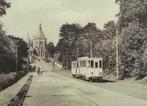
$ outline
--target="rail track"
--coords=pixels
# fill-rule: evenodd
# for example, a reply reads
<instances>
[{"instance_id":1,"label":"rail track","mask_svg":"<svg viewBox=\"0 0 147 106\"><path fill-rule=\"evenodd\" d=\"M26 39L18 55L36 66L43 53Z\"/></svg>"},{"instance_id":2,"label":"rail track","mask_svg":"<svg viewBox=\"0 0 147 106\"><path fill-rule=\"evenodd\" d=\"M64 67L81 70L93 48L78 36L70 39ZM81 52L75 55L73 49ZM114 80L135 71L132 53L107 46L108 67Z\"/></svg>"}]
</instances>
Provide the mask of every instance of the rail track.
<instances>
[{"instance_id":1,"label":"rail track","mask_svg":"<svg viewBox=\"0 0 147 106\"><path fill-rule=\"evenodd\" d=\"M22 106L23 104L23 102L25 98L31 84L33 78L32 74L27 81L25 83L21 89L16 95L14 98L12 98L10 102L7 106Z\"/></svg>"}]
</instances>

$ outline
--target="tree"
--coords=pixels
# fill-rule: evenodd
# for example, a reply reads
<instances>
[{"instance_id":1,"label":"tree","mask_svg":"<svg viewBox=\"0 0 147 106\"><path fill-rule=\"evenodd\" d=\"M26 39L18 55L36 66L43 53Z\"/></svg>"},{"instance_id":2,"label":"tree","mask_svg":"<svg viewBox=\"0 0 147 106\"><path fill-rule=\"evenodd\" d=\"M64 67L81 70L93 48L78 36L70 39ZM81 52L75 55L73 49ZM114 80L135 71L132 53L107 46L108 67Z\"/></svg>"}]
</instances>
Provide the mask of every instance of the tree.
<instances>
[{"instance_id":1,"label":"tree","mask_svg":"<svg viewBox=\"0 0 147 106\"><path fill-rule=\"evenodd\" d=\"M55 48L53 42L49 42L46 47L47 50L47 54L50 55L48 56L53 58L54 57L54 53L55 49L54 51Z\"/></svg>"},{"instance_id":2,"label":"tree","mask_svg":"<svg viewBox=\"0 0 147 106\"><path fill-rule=\"evenodd\" d=\"M23 67L21 67L27 63L25 62L27 62L25 58L27 58L28 54L27 50L28 50L26 42L23 41L23 39L17 38L11 35L0 35L3 37L0 37L1 44L0 49L0 72L4 73L8 73L14 71L16 71L16 58L17 60L17 64L18 62L17 67L18 71L22 70ZM16 52L16 48L17 46L17 50ZM17 57L16 55L17 53Z\"/></svg>"},{"instance_id":3,"label":"tree","mask_svg":"<svg viewBox=\"0 0 147 106\"><path fill-rule=\"evenodd\" d=\"M125 30L120 33L123 34L122 39L121 46L120 44L121 50L120 49L121 59L121 64L123 67L122 74L122 78L129 77L137 77L142 70L142 64L143 60L142 62L142 57L144 50L143 51L144 37L144 33L142 29L134 23L135 24L130 24Z\"/></svg>"},{"instance_id":4,"label":"tree","mask_svg":"<svg viewBox=\"0 0 147 106\"><path fill-rule=\"evenodd\" d=\"M114 21L112 20L113 21L109 21L105 24L104 25L103 34L104 36L103 35L104 39L111 39L115 37L116 37L116 25Z\"/></svg>"},{"instance_id":5,"label":"tree","mask_svg":"<svg viewBox=\"0 0 147 106\"><path fill-rule=\"evenodd\" d=\"M76 53L77 55L77 43L80 33L80 29L81 29L80 25L76 24L67 24L69 23L62 25L60 31L60 37L61 37L56 47L56 50L60 52L60 56L59 56L61 60L60 61L64 64L62 65L68 68L72 67L71 66L70 63L77 58Z\"/></svg>"},{"instance_id":6,"label":"tree","mask_svg":"<svg viewBox=\"0 0 147 106\"><path fill-rule=\"evenodd\" d=\"M14 71L18 71L22 70L23 67L22 66L27 62L25 58L27 58L28 53L27 50L28 50L26 42L23 41L23 39L15 37L12 35L8 35L7 36L6 31L3 30L2 23L0 23L0 73L8 73ZM0 16L2 16L6 14L6 9L10 7L10 3L5 0L0 0ZM19 70L16 70L16 66L17 68ZM17 67L16 65L17 62Z\"/></svg>"},{"instance_id":7,"label":"tree","mask_svg":"<svg viewBox=\"0 0 147 106\"><path fill-rule=\"evenodd\" d=\"M13 58L14 62L12 63L16 63L16 58L17 60L17 72L18 71L22 70L24 68L22 66L26 64L27 63L26 59L27 60L28 53L28 49L27 44L23 39L16 37L15 37L11 35L5 37L8 37L9 46L8 47L9 49L7 51L11 57L9 57L10 59ZM12 66L15 67L16 65L16 64L14 65ZM16 70L10 70L12 71L16 71Z\"/></svg>"},{"instance_id":8,"label":"tree","mask_svg":"<svg viewBox=\"0 0 147 106\"><path fill-rule=\"evenodd\" d=\"M98 29L97 28L95 23L88 23L87 25L82 28L82 33L84 34L82 34L84 39L82 40L86 39L84 40L88 43L86 43L89 49L87 50L89 50L88 53L89 53L88 56L93 57L94 56L93 49L95 44L98 40L99 39L101 38L101 31Z\"/></svg>"},{"instance_id":9,"label":"tree","mask_svg":"<svg viewBox=\"0 0 147 106\"><path fill-rule=\"evenodd\" d=\"M80 25L76 24L68 24L62 25L60 32L60 36L61 38L58 43L56 47L56 51L57 49L60 53L59 59L63 64L63 66L68 66L69 69L72 61L78 59L76 58L86 56L91 57L89 56L98 57L104 57L104 59L106 59L107 64L105 65L111 64L110 63L114 64L115 60L114 62L115 59L111 59L114 61L107 61L108 60L107 57L109 57L108 54L106 55L108 52L112 53L113 57L115 56L114 49L115 49L115 45L113 48L112 45L114 42L115 41L111 39L114 39L115 33L114 35L115 29L115 25L114 21L109 21L105 26L105 27L104 31L101 31L101 30L97 28L95 23L89 23L83 27L81 29ZM99 44L100 45L104 46L104 48L99 48ZM103 43L107 41L104 40L108 40L108 43ZM112 66L111 70L115 67L113 66ZM104 51L105 53L103 53ZM108 65L110 66L112 65ZM102 41L104 42L101 42Z\"/></svg>"},{"instance_id":10,"label":"tree","mask_svg":"<svg viewBox=\"0 0 147 106\"><path fill-rule=\"evenodd\" d=\"M120 40L121 38L120 44L120 48L121 48L119 52L120 56L120 60L121 70L120 68L121 73L120 74L123 79L126 78L132 77L141 78L142 75L145 75L146 70L145 69L145 64L143 60L143 57L145 53L145 49L146 49L144 45L146 45L146 36L145 32L147 25L147 1L145 0L116 0L117 4L118 2L120 6L120 11L118 15L119 21L118 19L119 30Z\"/></svg>"},{"instance_id":11,"label":"tree","mask_svg":"<svg viewBox=\"0 0 147 106\"><path fill-rule=\"evenodd\" d=\"M0 16L2 16L6 14L6 9L10 7L10 3L5 0L0 0Z\"/></svg>"},{"instance_id":12,"label":"tree","mask_svg":"<svg viewBox=\"0 0 147 106\"><path fill-rule=\"evenodd\" d=\"M116 35L116 26L114 22L115 21L108 21L105 25L104 23L104 28L101 32L98 38L97 37L97 41L94 46L94 52L96 57L102 57L103 59L103 68L105 73L108 74L115 74L116 58L116 50L115 46L116 48L115 44L116 45L115 39Z\"/></svg>"},{"instance_id":13,"label":"tree","mask_svg":"<svg viewBox=\"0 0 147 106\"><path fill-rule=\"evenodd\" d=\"M119 3L120 7L120 12L118 14L119 19L118 22L119 28L122 29L123 27L127 27L128 26L130 22L136 22L136 24L142 23L142 24L146 25L147 23L147 1L145 0L116 0L116 3Z\"/></svg>"}]
</instances>

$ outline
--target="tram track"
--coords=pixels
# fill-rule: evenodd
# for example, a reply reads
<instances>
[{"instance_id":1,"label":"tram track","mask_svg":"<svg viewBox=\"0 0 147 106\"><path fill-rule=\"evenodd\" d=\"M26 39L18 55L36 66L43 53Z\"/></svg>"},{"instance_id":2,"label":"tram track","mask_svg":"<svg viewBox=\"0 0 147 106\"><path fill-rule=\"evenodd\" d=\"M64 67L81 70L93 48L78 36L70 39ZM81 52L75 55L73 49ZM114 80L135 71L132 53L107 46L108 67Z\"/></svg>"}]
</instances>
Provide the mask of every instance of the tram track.
<instances>
[{"instance_id":1,"label":"tram track","mask_svg":"<svg viewBox=\"0 0 147 106\"><path fill-rule=\"evenodd\" d=\"M23 102L26 96L31 84L33 77L33 75L31 75L28 79L20 90L16 95L15 97L10 100L10 103L6 106L22 106L23 104Z\"/></svg>"}]
</instances>

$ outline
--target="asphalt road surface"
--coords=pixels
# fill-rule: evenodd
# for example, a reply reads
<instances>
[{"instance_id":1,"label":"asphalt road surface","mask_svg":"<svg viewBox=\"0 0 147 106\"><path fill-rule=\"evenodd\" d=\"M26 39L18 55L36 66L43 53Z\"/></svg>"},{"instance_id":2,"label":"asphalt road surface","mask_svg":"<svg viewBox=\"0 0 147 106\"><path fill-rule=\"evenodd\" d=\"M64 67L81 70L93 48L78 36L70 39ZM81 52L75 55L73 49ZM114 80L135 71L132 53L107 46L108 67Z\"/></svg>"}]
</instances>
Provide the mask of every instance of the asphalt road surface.
<instances>
[{"instance_id":1,"label":"asphalt road surface","mask_svg":"<svg viewBox=\"0 0 147 106\"><path fill-rule=\"evenodd\" d=\"M76 80L78 79L73 79L72 77L68 77L57 74L52 71L52 67L51 65L41 61L42 62L38 63L41 67L41 71L44 71L42 75L38 75L37 72L32 74L34 75L33 80L27 95L23 104L23 106L147 106L147 101L139 99L134 97L121 94L117 92L115 92L101 88L92 84L90 84L91 82Z\"/></svg>"}]
</instances>

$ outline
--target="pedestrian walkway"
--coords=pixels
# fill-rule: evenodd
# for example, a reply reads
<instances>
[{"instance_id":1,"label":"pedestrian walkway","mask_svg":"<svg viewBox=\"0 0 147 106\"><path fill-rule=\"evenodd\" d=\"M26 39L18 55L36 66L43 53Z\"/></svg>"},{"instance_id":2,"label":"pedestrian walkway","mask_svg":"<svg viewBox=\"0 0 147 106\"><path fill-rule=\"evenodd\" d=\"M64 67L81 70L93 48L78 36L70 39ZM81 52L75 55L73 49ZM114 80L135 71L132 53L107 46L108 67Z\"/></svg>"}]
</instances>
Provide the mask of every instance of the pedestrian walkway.
<instances>
[{"instance_id":1,"label":"pedestrian walkway","mask_svg":"<svg viewBox=\"0 0 147 106\"><path fill-rule=\"evenodd\" d=\"M14 97L15 97L18 92L22 87L26 81L29 77L31 73L28 74L16 83L15 84L0 92L0 106L7 106L10 102L10 100Z\"/></svg>"}]
</instances>

